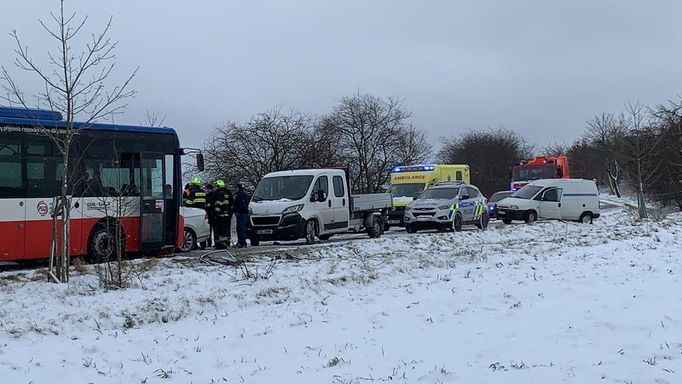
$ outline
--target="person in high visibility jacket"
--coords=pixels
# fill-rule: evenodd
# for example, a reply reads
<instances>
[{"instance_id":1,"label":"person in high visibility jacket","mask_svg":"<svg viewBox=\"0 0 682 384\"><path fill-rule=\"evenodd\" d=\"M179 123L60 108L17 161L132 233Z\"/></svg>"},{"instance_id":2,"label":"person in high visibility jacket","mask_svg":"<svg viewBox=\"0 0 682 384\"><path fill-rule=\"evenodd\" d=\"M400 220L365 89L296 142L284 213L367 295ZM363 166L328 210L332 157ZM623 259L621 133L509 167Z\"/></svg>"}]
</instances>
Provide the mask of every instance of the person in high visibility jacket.
<instances>
[{"instance_id":1,"label":"person in high visibility jacket","mask_svg":"<svg viewBox=\"0 0 682 384\"><path fill-rule=\"evenodd\" d=\"M213 196L213 209L214 225L215 247L217 249L224 249L230 246L231 238L231 233L230 235L234 200L232 193L226 188L223 180L217 180L215 183L217 188Z\"/></svg>"},{"instance_id":2,"label":"person in high visibility jacket","mask_svg":"<svg viewBox=\"0 0 682 384\"><path fill-rule=\"evenodd\" d=\"M191 182L189 195L187 199L184 200L184 206L204 209L206 208L206 194L201 187L201 179L198 177L194 177Z\"/></svg>"}]
</instances>

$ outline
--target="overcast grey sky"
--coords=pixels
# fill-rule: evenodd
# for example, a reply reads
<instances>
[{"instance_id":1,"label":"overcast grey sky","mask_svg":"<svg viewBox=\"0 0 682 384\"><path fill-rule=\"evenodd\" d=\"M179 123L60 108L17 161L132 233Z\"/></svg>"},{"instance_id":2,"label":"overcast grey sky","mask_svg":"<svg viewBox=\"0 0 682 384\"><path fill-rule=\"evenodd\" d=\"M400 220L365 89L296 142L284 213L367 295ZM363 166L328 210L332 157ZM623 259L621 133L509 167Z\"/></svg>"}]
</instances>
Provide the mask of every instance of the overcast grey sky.
<instances>
[{"instance_id":1,"label":"overcast grey sky","mask_svg":"<svg viewBox=\"0 0 682 384\"><path fill-rule=\"evenodd\" d=\"M91 18L86 31L97 31L111 14L115 18L111 36L119 41L118 78L141 66L133 87L139 92L117 123L142 123L148 110L167 115L166 124L178 130L183 145L200 146L214 127L227 120L248 120L250 116L276 106L316 114L329 112L341 97L358 92L405 99L405 107L413 112L412 123L428 131L432 141L473 130L505 126L541 145L550 142L569 143L580 136L588 118L603 111L620 111L628 99L646 104L659 104L682 94L682 1L585 0L581 1L334 0L207 1L149 0L68 0L67 7ZM11 68L13 42L7 33L16 28L40 61L50 41L36 21L57 10L58 0L4 0L0 20L0 64Z\"/></svg>"}]
</instances>

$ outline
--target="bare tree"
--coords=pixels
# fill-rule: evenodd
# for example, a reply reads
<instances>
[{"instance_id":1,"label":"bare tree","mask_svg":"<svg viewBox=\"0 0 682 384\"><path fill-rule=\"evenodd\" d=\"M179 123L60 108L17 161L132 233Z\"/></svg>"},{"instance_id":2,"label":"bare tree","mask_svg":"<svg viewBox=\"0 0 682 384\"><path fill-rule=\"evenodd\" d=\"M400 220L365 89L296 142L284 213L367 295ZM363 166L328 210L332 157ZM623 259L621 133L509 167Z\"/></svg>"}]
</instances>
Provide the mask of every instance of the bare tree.
<instances>
[{"instance_id":1,"label":"bare tree","mask_svg":"<svg viewBox=\"0 0 682 384\"><path fill-rule=\"evenodd\" d=\"M376 96L356 94L342 99L331 114L327 117L328 129L332 130L338 139L337 147L346 157L352 171L354 191L362 193L369 193L381 191L387 182L392 166L399 164L406 164L424 161L429 155L431 149L426 140L425 134L408 123L411 114L403 108L403 101L392 98L384 99Z\"/></svg>"},{"instance_id":2,"label":"bare tree","mask_svg":"<svg viewBox=\"0 0 682 384\"><path fill-rule=\"evenodd\" d=\"M542 155L549 156L558 156L567 155L570 147L566 145L555 142L550 143L541 148Z\"/></svg>"},{"instance_id":3,"label":"bare tree","mask_svg":"<svg viewBox=\"0 0 682 384\"><path fill-rule=\"evenodd\" d=\"M42 90L34 95L37 107L45 107L63 114L65 121L63 129L43 129L43 133L51 139L59 150L63 163L61 192L53 211L61 213L61 234L56 269L50 272L55 280L67 282L69 277L68 268L70 264L69 217L71 206L69 195L73 180L71 180L71 145L79 129L87 127L91 123L121 111L125 106L124 100L134 95L136 91L130 90L130 84L136 73L137 68L120 84L112 87L108 86L109 79L114 70L116 57L115 53L118 43L109 37L112 21L111 17L100 32L92 35L90 41L80 49L75 46L87 22L87 17L78 20L76 13L66 14L65 0L61 0L58 14L52 13L50 22L39 21L42 28L55 42L54 50L47 53L47 66L41 65L30 53L28 48L15 30L10 33L16 44L15 55L15 64L19 69L34 74L42 83ZM25 94L6 68L2 66L3 87L6 94L3 98L12 105L19 105L29 109L29 102ZM74 125L74 118L82 120L82 124Z\"/></svg>"},{"instance_id":4,"label":"bare tree","mask_svg":"<svg viewBox=\"0 0 682 384\"><path fill-rule=\"evenodd\" d=\"M587 122L586 134L586 138L596 149L600 155L600 162L603 168L605 181L611 192L619 197L621 196L620 186L622 171L623 171L620 157L622 146L622 139L624 136L624 127L618 123L616 116L612 113L603 113L600 115L596 115Z\"/></svg>"},{"instance_id":5,"label":"bare tree","mask_svg":"<svg viewBox=\"0 0 682 384\"><path fill-rule=\"evenodd\" d=\"M485 131L469 132L461 136L446 139L444 147L439 151L439 157L442 162L468 164L471 170L471 179L485 195L489 196L498 191L509 189L511 178L510 168L514 163L530 157L533 147L515 132L503 129Z\"/></svg>"},{"instance_id":6,"label":"bare tree","mask_svg":"<svg viewBox=\"0 0 682 384\"><path fill-rule=\"evenodd\" d=\"M259 114L246 123L230 122L216 129L213 134L204 145L204 151L206 155L206 168L210 175L255 186L265 174L275 171L299 168L306 165L316 144L313 133L315 121L312 117L293 111L284 114L279 108Z\"/></svg>"},{"instance_id":7,"label":"bare tree","mask_svg":"<svg viewBox=\"0 0 682 384\"><path fill-rule=\"evenodd\" d=\"M627 163L629 175L637 191L639 218L647 218L647 210L645 196L648 188L660 175L659 170L662 162L658 156L660 137L649 112L640 102L629 102L625 104L626 111L619 116L619 124L623 127L622 131L624 132L622 156Z\"/></svg>"},{"instance_id":8,"label":"bare tree","mask_svg":"<svg viewBox=\"0 0 682 384\"><path fill-rule=\"evenodd\" d=\"M655 198L664 204L674 203L682 210L682 100L677 101L670 101L664 105L659 105L654 109L653 114L658 130L658 134L660 138L659 144L659 148L656 152L656 158L662 163L658 172L660 176L651 186L651 191L655 193Z\"/></svg>"}]
</instances>

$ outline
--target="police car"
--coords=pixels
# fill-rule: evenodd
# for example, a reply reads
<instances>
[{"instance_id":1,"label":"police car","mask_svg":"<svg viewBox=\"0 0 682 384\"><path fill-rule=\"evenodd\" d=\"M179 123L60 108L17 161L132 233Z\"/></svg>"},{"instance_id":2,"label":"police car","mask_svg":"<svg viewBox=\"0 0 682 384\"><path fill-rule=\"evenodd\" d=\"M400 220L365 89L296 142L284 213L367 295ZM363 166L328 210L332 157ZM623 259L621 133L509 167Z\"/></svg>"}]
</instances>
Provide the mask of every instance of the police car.
<instances>
[{"instance_id":1,"label":"police car","mask_svg":"<svg viewBox=\"0 0 682 384\"><path fill-rule=\"evenodd\" d=\"M459 182L449 182L434 185L416 197L414 201L406 207L404 217L407 233L414 233L419 230L426 229L448 230L461 231L464 225L474 225L480 229L484 229L488 227L489 218L486 208L486 199L475 185Z\"/></svg>"}]
</instances>

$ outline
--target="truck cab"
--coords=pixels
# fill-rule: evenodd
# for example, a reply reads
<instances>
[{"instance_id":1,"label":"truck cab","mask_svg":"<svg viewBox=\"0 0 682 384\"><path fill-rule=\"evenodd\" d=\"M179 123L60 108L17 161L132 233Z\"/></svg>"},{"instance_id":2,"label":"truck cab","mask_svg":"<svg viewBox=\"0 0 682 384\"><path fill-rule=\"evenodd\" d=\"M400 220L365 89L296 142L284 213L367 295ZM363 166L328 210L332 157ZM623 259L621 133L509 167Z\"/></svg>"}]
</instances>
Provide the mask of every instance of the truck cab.
<instances>
[{"instance_id":1,"label":"truck cab","mask_svg":"<svg viewBox=\"0 0 682 384\"><path fill-rule=\"evenodd\" d=\"M252 245L257 245L262 241L306 239L306 243L313 243L316 236L324 241L333 235L354 230L359 231L366 228L371 237L378 237L384 230L376 231L375 220L383 227L383 212L391 207L390 194L376 194L351 196L347 176L347 171L342 169L308 169L275 172L265 175L257 187L249 204L250 216L250 225L247 232ZM358 207L358 203L363 204L376 197L376 204ZM364 220L358 221L359 216Z\"/></svg>"}]
</instances>

